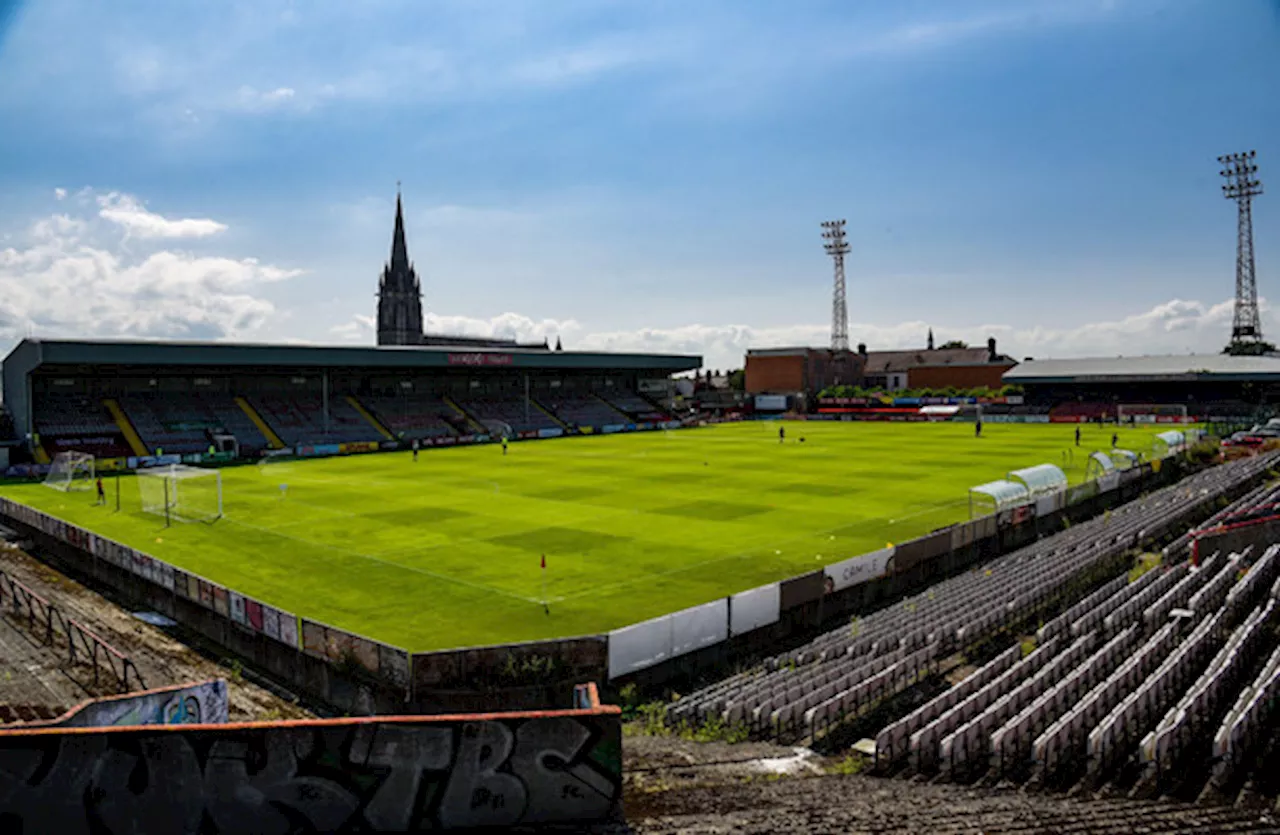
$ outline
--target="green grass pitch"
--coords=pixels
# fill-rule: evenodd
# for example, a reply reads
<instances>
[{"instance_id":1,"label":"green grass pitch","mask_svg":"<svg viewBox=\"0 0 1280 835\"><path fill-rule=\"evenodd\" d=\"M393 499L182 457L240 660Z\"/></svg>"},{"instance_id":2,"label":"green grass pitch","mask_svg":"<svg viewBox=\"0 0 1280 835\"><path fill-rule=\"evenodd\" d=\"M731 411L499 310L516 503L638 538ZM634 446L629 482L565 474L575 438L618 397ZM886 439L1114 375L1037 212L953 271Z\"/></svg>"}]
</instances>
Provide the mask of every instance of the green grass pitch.
<instances>
[{"instance_id":1,"label":"green grass pitch","mask_svg":"<svg viewBox=\"0 0 1280 835\"><path fill-rule=\"evenodd\" d=\"M987 424L977 440L971 424L786 423L787 443L779 444L775 422L513 444L505 458L497 445L424 451L416 463L404 452L223 469L225 517L213 523L173 524L142 512L134 478L120 478L122 512L114 512L114 484L108 479L109 507L97 507L85 492L60 493L37 484L3 487L0 492L269 604L412 651L599 633L810 570L968 518L967 489L1015 468L1048 462L1062 465L1075 431L1072 425ZM1066 469L1073 483L1082 479L1087 452L1109 446L1112 428L1083 427L1083 443ZM1121 447L1149 452L1156 428L1119 429Z\"/></svg>"}]
</instances>

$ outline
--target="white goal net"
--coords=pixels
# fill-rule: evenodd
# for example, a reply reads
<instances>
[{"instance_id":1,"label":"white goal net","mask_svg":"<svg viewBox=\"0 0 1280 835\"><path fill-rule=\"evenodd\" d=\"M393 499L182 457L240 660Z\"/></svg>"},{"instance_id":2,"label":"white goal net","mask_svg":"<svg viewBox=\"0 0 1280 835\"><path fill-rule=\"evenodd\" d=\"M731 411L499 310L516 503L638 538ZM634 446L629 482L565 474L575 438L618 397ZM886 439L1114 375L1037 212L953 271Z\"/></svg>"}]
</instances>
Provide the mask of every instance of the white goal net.
<instances>
[{"instance_id":1,"label":"white goal net","mask_svg":"<svg viewBox=\"0 0 1280 835\"><path fill-rule=\"evenodd\" d=\"M1188 418L1188 407L1184 404L1122 404L1117 406L1117 418L1120 423L1132 423L1185 422Z\"/></svg>"},{"instance_id":2,"label":"white goal net","mask_svg":"<svg viewBox=\"0 0 1280 835\"><path fill-rule=\"evenodd\" d=\"M221 475L218 470L204 469L178 464L139 470L137 480L143 511L162 516L169 520L184 522L210 522L222 516L222 492Z\"/></svg>"},{"instance_id":3,"label":"white goal net","mask_svg":"<svg viewBox=\"0 0 1280 835\"><path fill-rule=\"evenodd\" d=\"M63 491L82 489L90 489L95 479L95 460L92 455L78 452L61 452L56 455L44 482L45 486Z\"/></svg>"},{"instance_id":4,"label":"white goal net","mask_svg":"<svg viewBox=\"0 0 1280 835\"><path fill-rule=\"evenodd\" d=\"M490 419L486 419L481 421L484 426L488 431L491 437L496 438L500 438L504 437L510 439L515 438L515 432L509 424L500 420Z\"/></svg>"}]
</instances>

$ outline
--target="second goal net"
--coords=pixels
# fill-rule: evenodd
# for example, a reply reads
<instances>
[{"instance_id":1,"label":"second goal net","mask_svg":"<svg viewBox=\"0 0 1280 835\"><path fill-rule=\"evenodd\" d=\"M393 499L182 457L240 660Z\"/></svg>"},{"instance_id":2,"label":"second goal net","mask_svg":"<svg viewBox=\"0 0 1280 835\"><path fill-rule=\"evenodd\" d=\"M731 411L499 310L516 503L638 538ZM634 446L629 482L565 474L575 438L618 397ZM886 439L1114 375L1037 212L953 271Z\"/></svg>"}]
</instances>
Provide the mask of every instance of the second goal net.
<instances>
[{"instance_id":1,"label":"second goal net","mask_svg":"<svg viewBox=\"0 0 1280 835\"><path fill-rule=\"evenodd\" d=\"M1122 404L1117 406L1117 418L1120 423L1146 423L1169 422L1180 423L1188 421L1188 407L1184 404Z\"/></svg>"},{"instance_id":2,"label":"second goal net","mask_svg":"<svg viewBox=\"0 0 1280 835\"><path fill-rule=\"evenodd\" d=\"M88 490L92 485L95 477L95 460L93 455L77 452L59 452L53 461L49 472L44 482L45 486L63 491L82 489Z\"/></svg>"},{"instance_id":3,"label":"second goal net","mask_svg":"<svg viewBox=\"0 0 1280 835\"><path fill-rule=\"evenodd\" d=\"M211 522L221 517L223 512L221 473L217 470L175 464L167 466L138 470L137 479L143 512L164 516L168 520L184 522Z\"/></svg>"}]
</instances>

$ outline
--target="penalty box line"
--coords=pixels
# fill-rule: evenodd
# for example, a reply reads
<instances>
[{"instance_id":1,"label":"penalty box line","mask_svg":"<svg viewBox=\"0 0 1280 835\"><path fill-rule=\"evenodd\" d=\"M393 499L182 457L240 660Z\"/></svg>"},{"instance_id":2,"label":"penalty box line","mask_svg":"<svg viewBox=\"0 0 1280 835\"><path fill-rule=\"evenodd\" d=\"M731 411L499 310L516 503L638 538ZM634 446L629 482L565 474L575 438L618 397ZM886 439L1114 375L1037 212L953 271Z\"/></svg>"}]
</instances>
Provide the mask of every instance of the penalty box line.
<instances>
[{"instance_id":1,"label":"penalty box line","mask_svg":"<svg viewBox=\"0 0 1280 835\"><path fill-rule=\"evenodd\" d=\"M223 519L234 524L291 540L312 547L337 552L345 556L355 557L394 568L415 573L476 590L504 596L527 603L542 605L544 601L527 597L494 587L457 578L431 571L390 561L373 555L361 553L327 543L318 542L224 516Z\"/></svg>"}]
</instances>

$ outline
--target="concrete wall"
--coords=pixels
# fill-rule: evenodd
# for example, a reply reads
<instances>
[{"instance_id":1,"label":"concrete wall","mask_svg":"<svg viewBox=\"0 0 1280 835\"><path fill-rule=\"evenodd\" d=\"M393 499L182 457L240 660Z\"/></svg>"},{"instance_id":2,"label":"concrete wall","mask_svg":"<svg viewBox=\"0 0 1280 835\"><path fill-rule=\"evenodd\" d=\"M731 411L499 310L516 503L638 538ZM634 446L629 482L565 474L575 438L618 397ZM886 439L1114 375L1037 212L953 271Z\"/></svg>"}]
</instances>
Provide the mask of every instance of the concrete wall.
<instances>
[{"instance_id":1,"label":"concrete wall","mask_svg":"<svg viewBox=\"0 0 1280 835\"><path fill-rule=\"evenodd\" d=\"M565 703L571 697L575 683L583 681L603 681L608 661L608 642L604 636L585 637L477 647L416 654L411 659L413 703L423 709L475 710L491 709L497 699L506 709L527 709Z\"/></svg>"},{"instance_id":2,"label":"concrete wall","mask_svg":"<svg viewBox=\"0 0 1280 835\"><path fill-rule=\"evenodd\" d=\"M20 833L254 833L416 831L424 829L599 821L619 814L621 787L621 734L619 710L596 704L589 709L536 713L328 720L276 723L65 730L53 727L0 732L0 831Z\"/></svg>"},{"instance_id":3,"label":"concrete wall","mask_svg":"<svg viewBox=\"0 0 1280 835\"><path fill-rule=\"evenodd\" d=\"M83 703L57 719L39 725L63 727L93 727L194 724L222 724L228 721L229 702L227 683L221 678L197 683L173 686L119 696L96 699Z\"/></svg>"}]
</instances>

